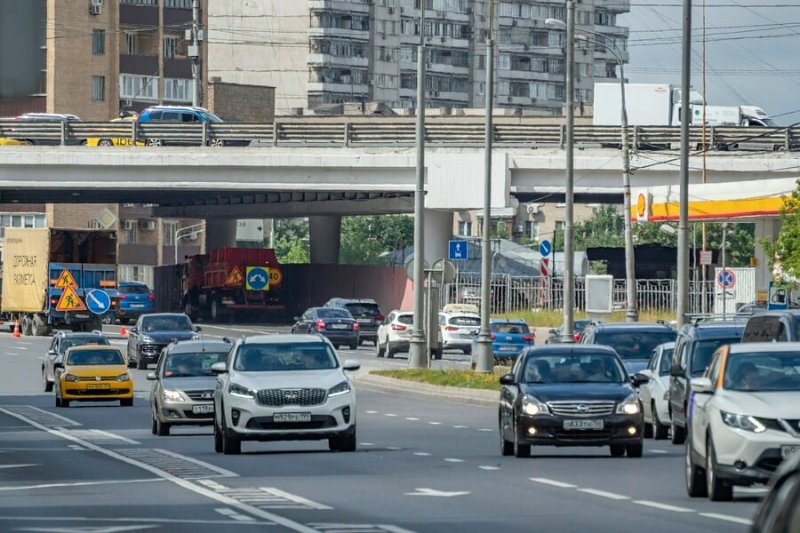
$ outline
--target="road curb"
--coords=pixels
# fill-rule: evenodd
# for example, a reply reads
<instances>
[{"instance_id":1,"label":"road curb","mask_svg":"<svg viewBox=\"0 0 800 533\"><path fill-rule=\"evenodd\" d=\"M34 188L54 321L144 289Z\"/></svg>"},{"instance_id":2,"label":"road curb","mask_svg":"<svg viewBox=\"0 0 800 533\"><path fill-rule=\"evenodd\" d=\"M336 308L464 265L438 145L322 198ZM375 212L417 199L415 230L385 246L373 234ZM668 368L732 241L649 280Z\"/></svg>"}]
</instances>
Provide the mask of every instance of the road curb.
<instances>
[{"instance_id":1,"label":"road curb","mask_svg":"<svg viewBox=\"0 0 800 533\"><path fill-rule=\"evenodd\" d=\"M357 388L377 392L419 399L443 401L450 403L474 405L485 407L496 407L499 402L499 391L480 390L454 387L444 387L368 374L358 374L353 376L353 380L356 384Z\"/></svg>"}]
</instances>

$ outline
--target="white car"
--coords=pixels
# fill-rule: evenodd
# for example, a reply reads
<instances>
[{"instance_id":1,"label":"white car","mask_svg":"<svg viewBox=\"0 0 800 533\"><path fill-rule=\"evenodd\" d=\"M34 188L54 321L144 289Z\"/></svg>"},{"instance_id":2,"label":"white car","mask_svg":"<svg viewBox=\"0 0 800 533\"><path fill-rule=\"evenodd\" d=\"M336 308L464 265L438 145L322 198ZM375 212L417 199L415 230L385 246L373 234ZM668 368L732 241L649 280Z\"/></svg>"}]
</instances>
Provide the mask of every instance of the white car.
<instances>
[{"instance_id":1,"label":"white car","mask_svg":"<svg viewBox=\"0 0 800 533\"><path fill-rule=\"evenodd\" d=\"M217 363L210 368L218 377L214 395L214 444L216 452L228 455L239 455L242 441L328 440L331 451L351 452L356 450L356 395L346 371L359 370L360 362L348 360L341 364L333 347L327 339L316 335L261 335L242 338L232 348L226 362Z\"/></svg>"},{"instance_id":2,"label":"white car","mask_svg":"<svg viewBox=\"0 0 800 533\"><path fill-rule=\"evenodd\" d=\"M377 357L382 357L393 358L395 354L399 352L406 353L409 351L409 345L413 323L413 311L409 311L393 310L379 327L377 334L378 339L376 348L377 352Z\"/></svg>"},{"instance_id":3,"label":"white car","mask_svg":"<svg viewBox=\"0 0 800 533\"><path fill-rule=\"evenodd\" d=\"M643 416L645 424L644 437L660 440L667 439L670 426L669 401L669 385L671 361L675 345L674 341L657 346L653 351L646 369L640 372L649 378L648 382L640 387L638 392L643 405Z\"/></svg>"},{"instance_id":4,"label":"white car","mask_svg":"<svg viewBox=\"0 0 800 533\"><path fill-rule=\"evenodd\" d=\"M443 312L439 314L439 325L442 333L443 349L448 350L460 350L467 355L471 355L473 338L477 335L480 328L481 317L477 314L460 312L454 313L447 313Z\"/></svg>"},{"instance_id":5,"label":"white car","mask_svg":"<svg viewBox=\"0 0 800 533\"><path fill-rule=\"evenodd\" d=\"M688 435L685 452L687 494L693 497L707 496L714 501L727 501L733 498L733 486L766 483L783 460L800 453L800 343L744 343L723 346L715 352L710 365L703 377L691 379L691 395L688 408Z\"/></svg>"}]
</instances>

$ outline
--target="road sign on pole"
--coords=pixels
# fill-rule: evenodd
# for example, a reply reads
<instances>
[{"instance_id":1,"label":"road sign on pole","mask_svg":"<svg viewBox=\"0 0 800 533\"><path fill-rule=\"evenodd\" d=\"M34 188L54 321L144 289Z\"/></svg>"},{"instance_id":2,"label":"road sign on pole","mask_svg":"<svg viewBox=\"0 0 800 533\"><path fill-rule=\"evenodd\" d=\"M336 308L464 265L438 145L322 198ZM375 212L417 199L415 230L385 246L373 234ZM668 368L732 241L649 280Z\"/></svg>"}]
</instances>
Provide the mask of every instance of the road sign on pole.
<instances>
[{"instance_id":1,"label":"road sign on pole","mask_svg":"<svg viewBox=\"0 0 800 533\"><path fill-rule=\"evenodd\" d=\"M721 270L717 276L717 283L719 287L726 289L731 289L735 286L736 282L736 276L734 272L725 268L724 270Z\"/></svg>"},{"instance_id":2,"label":"road sign on pole","mask_svg":"<svg viewBox=\"0 0 800 533\"><path fill-rule=\"evenodd\" d=\"M552 246L549 240L544 240L540 243L539 250L539 251L542 257L548 257L552 250Z\"/></svg>"},{"instance_id":3,"label":"road sign on pole","mask_svg":"<svg viewBox=\"0 0 800 533\"><path fill-rule=\"evenodd\" d=\"M91 312L98 315L104 314L111 308L111 299L107 292L99 289L93 289L86 294L86 305Z\"/></svg>"},{"instance_id":4,"label":"road sign on pole","mask_svg":"<svg viewBox=\"0 0 800 533\"><path fill-rule=\"evenodd\" d=\"M468 241L464 240L450 240L449 243L449 260L459 260L464 261L468 259Z\"/></svg>"}]
</instances>

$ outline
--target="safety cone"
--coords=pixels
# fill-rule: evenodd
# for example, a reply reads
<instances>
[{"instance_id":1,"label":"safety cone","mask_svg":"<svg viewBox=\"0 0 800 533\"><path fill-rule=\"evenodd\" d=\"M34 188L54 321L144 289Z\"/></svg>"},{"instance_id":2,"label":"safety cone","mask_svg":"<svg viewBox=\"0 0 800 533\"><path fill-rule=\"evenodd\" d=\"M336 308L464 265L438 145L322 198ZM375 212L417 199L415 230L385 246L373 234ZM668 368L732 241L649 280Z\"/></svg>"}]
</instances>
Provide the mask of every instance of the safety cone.
<instances>
[{"instance_id":1,"label":"safety cone","mask_svg":"<svg viewBox=\"0 0 800 533\"><path fill-rule=\"evenodd\" d=\"M21 337L20 332L20 327L18 318L15 322L14 328L13 332L12 337L17 338Z\"/></svg>"},{"instance_id":2,"label":"safety cone","mask_svg":"<svg viewBox=\"0 0 800 533\"><path fill-rule=\"evenodd\" d=\"M122 336L127 336L128 334L126 327L122 326L119 333Z\"/></svg>"}]
</instances>

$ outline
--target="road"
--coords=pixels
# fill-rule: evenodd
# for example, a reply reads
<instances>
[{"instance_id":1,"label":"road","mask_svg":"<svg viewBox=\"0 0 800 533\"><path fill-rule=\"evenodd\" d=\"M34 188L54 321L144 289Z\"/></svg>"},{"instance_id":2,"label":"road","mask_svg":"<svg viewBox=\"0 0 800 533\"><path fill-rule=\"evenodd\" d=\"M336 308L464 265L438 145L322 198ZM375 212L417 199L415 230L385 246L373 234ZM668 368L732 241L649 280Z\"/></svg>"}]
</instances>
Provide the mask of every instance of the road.
<instances>
[{"instance_id":1,"label":"road","mask_svg":"<svg viewBox=\"0 0 800 533\"><path fill-rule=\"evenodd\" d=\"M0 335L0 485L0 531L76 533L258 531L401 533L510 531L615 533L642 530L655 533L745 532L756 507L758 490L739 491L735 502L714 503L704 499L692 500L685 496L682 447L649 440L642 459L611 458L606 449L540 449L530 460L500 457L496 409L420 400L360 391L358 401L359 452L331 453L324 442L244 443L242 456L214 454L211 428L173 428L172 437L158 437L151 435L146 372L133 369L136 395L134 408L124 408L107 404L76 404L68 409L55 409L52 394L41 393L40 364L49 341L41 338L13 338L5 332ZM342 350L341 358L355 358L372 367L406 365L406 359L376 361L373 348L365 346L356 351ZM211 336L236 336L267 327L203 325L203 334ZM446 354L445 363L462 366L466 357Z\"/></svg>"}]
</instances>

